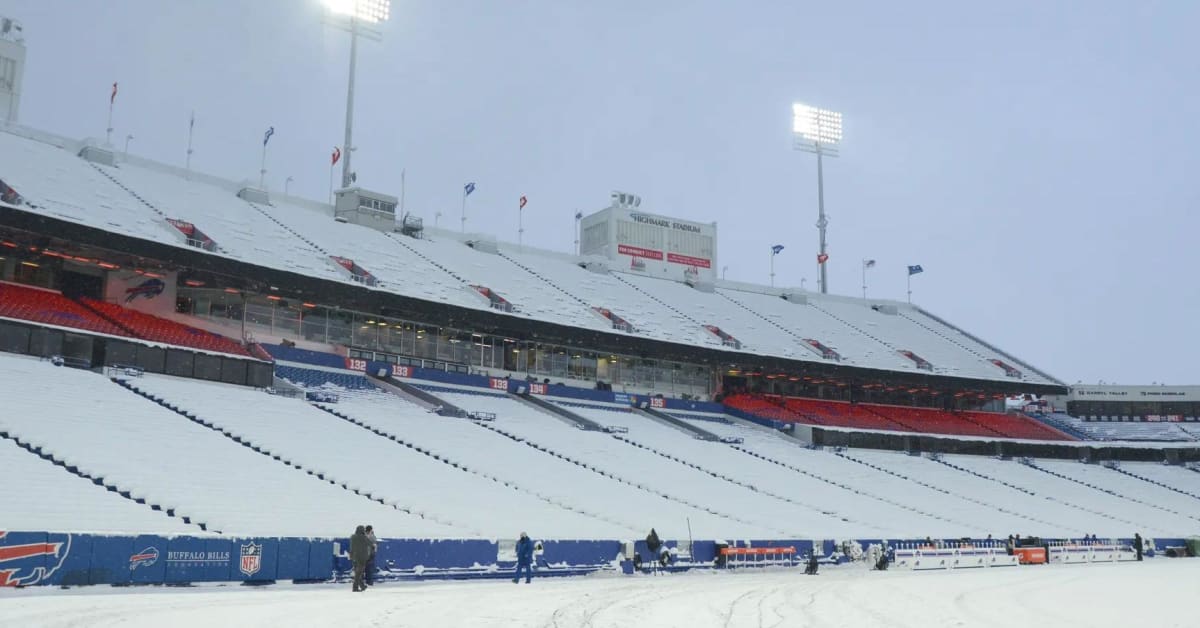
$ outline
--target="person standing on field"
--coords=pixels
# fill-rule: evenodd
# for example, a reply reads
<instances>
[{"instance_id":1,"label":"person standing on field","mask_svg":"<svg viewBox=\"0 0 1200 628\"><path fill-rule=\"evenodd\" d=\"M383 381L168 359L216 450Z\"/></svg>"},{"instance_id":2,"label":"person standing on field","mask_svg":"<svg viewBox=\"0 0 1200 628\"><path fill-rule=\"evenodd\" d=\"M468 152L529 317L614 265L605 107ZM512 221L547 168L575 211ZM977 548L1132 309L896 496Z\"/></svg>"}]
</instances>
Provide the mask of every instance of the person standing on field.
<instances>
[{"instance_id":1,"label":"person standing on field","mask_svg":"<svg viewBox=\"0 0 1200 628\"><path fill-rule=\"evenodd\" d=\"M378 542L374 532L372 525L366 525L365 532L370 547L369 556L366 563L364 582L366 586L373 586L374 582L374 574L376 567L376 563L375 559L378 547Z\"/></svg>"},{"instance_id":2,"label":"person standing on field","mask_svg":"<svg viewBox=\"0 0 1200 628\"><path fill-rule=\"evenodd\" d=\"M513 583L518 583L523 569L525 573L525 581L527 584L531 581L534 544L525 532L521 532L520 537L516 545L517 564L513 580Z\"/></svg>"},{"instance_id":3,"label":"person standing on field","mask_svg":"<svg viewBox=\"0 0 1200 628\"><path fill-rule=\"evenodd\" d=\"M365 532L365 527L359 524L350 540L350 557L353 567L353 583L352 592L366 591L366 587L363 581L364 572L370 555L370 544Z\"/></svg>"}]
</instances>

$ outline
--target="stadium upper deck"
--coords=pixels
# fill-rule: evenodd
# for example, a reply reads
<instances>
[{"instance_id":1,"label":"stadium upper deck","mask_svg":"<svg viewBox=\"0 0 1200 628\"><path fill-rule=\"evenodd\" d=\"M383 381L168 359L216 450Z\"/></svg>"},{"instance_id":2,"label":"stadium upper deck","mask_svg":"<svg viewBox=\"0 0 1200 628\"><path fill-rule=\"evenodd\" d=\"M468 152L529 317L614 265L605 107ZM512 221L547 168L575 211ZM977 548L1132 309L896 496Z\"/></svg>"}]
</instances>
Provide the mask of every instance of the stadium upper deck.
<instances>
[{"instance_id":1,"label":"stadium upper deck","mask_svg":"<svg viewBox=\"0 0 1200 628\"><path fill-rule=\"evenodd\" d=\"M979 381L1012 391L1061 387L1062 383L911 304L782 290L718 280L710 291L678 282L612 270L601 261L500 243L494 248L476 245L483 237L428 229L415 236L334 221L332 206L284 196L254 204L238 196L238 184L135 158L122 159L113 167L78 157L83 143L16 126L0 131L0 179L21 198L3 205L4 224L55 237L52 222L29 223L30 214L90 228L95 245L104 233L128 237L127 247L156 246L134 252L185 272L196 254L235 263L225 269L251 279L264 268L291 273L309 282L307 299L318 299L334 281L377 299L397 294L419 309L423 303L440 313L430 323L444 323L443 312L486 312L511 319L554 324L560 330L622 337L614 341L631 348L657 341L729 353L731 363L747 354L794 364L797 370L817 365Z\"/></svg>"}]
</instances>

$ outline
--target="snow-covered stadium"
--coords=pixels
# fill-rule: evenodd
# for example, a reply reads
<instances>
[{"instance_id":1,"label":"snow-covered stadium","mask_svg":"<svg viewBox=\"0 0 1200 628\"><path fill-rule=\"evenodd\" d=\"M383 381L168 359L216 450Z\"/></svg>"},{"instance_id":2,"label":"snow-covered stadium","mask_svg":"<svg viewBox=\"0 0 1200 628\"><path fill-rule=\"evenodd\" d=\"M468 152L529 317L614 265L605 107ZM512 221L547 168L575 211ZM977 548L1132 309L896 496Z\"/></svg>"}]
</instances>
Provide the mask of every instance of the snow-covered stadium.
<instances>
[{"instance_id":1,"label":"snow-covered stadium","mask_svg":"<svg viewBox=\"0 0 1200 628\"><path fill-rule=\"evenodd\" d=\"M1062 610L1047 596L1138 595L1125 576L1146 553L1157 571L1143 571L1144 596L1193 576L1190 562L1165 560L1196 553L1200 515L1200 387L1072 387L919 305L728 281L717 272L718 227L643 209L636 195L618 191L580 219L579 248L571 254L435 226L398 210L394 189L338 188L332 202L308 200L130 155L104 143L21 126L13 113L0 129L0 455L7 471L0 514L0 585L269 584L268 590L161 591L117 600L46 588L0 597L0 621L8 625L182 621L199 616L212 623L315 625L341 621L351 568L347 539L357 524L371 523L381 537L371 573L389 594L367 602L385 624L393 611L450 625L591 625L606 617L613 624L680 625L820 624L852 597L887 600L888 615L864 606L837 620L851 626L943 620L1037 621ZM499 586L511 577L521 529L536 537L535 576L594 576L548 580L538 597ZM954 612L929 614L928 583L961 602ZM1015 607L980 590L1015 586L1028 604ZM819 584L799 575L811 558L822 566ZM653 527L663 545L644 540Z\"/></svg>"}]
</instances>

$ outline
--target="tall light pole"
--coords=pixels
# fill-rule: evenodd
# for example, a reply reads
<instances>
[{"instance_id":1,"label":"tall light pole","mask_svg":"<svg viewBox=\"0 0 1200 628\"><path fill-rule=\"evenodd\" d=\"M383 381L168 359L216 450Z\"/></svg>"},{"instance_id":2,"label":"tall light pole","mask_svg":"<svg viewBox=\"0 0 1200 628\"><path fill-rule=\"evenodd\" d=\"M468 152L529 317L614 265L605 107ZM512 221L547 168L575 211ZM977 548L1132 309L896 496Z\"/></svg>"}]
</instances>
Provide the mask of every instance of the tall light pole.
<instances>
[{"instance_id":1,"label":"tall light pole","mask_svg":"<svg viewBox=\"0 0 1200 628\"><path fill-rule=\"evenodd\" d=\"M821 109L800 103L794 103L793 108L794 149L817 154L818 204L818 221L816 225L819 231L819 250L818 255L819 277L819 289L822 294L828 293L827 276L826 268L828 259L826 237L827 220L824 209L823 198L823 156L837 157L842 134L842 113Z\"/></svg>"},{"instance_id":2,"label":"tall light pole","mask_svg":"<svg viewBox=\"0 0 1200 628\"><path fill-rule=\"evenodd\" d=\"M350 33L351 42L346 114L342 177L342 188L350 187L352 176L351 164L354 147L352 141L352 135L357 47L359 35L375 41L381 40L381 33L371 26L388 20L390 12L390 0L323 0L331 14L328 22Z\"/></svg>"}]
</instances>

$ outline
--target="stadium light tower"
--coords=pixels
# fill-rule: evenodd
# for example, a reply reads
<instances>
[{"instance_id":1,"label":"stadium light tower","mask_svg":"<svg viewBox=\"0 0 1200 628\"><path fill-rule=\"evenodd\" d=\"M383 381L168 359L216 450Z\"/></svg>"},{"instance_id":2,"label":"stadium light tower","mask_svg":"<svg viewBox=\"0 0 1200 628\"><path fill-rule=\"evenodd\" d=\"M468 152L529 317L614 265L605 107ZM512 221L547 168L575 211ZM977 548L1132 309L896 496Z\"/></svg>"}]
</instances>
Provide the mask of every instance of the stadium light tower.
<instances>
[{"instance_id":1,"label":"stadium light tower","mask_svg":"<svg viewBox=\"0 0 1200 628\"><path fill-rule=\"evenodd\" d=\"M827 272L826 230L828 222L825 214L823 200L823 156L837 157L842 135L842 113L818 108L800 103L793 103L793 110L794 149L817 154L818 204L819 250L818 254L819 276L819 289L822 294L828 293Z\"/></svg>"},{"instance_id":2,"label":"stadium light tower","mask_svg":"<svg viewBox=\"0 0 1200 628\"><path fill-rule=\"evenodd\" d=\"M343 151L342 188L350 187L352 173L351 166L353 149L352 134L357 47L358 36L363 36L375 41L381 41L381 33L373 25L387 21L389 17L391 0L322 0L330 14L327 21L337 27L350 33L351 41L344 144Z\"/></svg>"}]
</instances>

